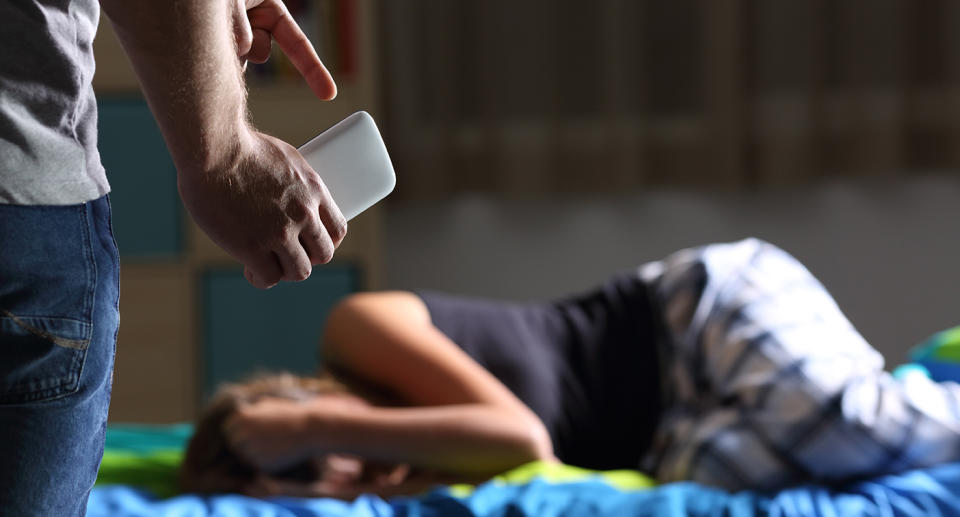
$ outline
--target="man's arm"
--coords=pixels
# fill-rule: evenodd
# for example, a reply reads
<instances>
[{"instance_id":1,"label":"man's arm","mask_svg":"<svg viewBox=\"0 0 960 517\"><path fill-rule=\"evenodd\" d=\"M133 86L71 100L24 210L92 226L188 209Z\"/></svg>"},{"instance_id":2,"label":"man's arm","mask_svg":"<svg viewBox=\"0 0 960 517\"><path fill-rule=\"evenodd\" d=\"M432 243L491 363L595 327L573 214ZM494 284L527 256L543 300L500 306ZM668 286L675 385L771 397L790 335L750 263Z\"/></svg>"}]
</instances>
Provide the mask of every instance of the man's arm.
<instances>
[{"instance_id":1,"label":"man's arm","mask_svg":"<svg viewBox=\"0 0 960 517\"><path fill-rule=\"evenodd\" d=\"M241 57L261 62L269 53L270 35L277 41L319 97L327 100L337 93L332 79L280 0L241 0L193 1L101 0L129 57L176 164L181 198L196 222L218 245L245 265L247 280L259 287L268 287L282 280L301 280L310 275L311 265L328 262L346 231L346 222L321 180L292 146L257 131L247 123L246 90L243 82Z\"/></svg>"}]
</instances>

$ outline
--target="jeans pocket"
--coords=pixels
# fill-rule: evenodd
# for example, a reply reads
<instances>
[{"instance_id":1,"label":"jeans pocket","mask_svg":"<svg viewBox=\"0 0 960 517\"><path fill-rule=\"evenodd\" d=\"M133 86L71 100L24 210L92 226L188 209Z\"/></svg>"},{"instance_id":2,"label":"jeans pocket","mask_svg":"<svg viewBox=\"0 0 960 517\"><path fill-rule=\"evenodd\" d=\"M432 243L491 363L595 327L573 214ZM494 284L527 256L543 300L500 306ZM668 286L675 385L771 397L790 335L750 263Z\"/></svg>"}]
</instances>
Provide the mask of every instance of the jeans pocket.
<instances>
[{"instance_id":1,"label":"jeans pocket","mask_svg":"<svg viewBox=\"0 0 960 517\"><path fill-rule=\"evenodd\" d=\"M0 256L0 404L16 404L43 401L77 392L88 346L93 335L94 294L97 283L97 273L91 241L92 223L88 204L65 206L30 206L0 205L0 242L4 246Z\"/></svg>"},{"instance_id":2,"label":"jeans pocket","mask_svg":"<svg viewBox=\"0 0 960 517\"><path fill-rule=\"evenodd\" d=\"M3 360L0 364L0 404L14 404L47 400L70 394L77 390L86 352L92 335L92 323L65 318L35 317L20 317L0 307L0 345L3 351Z\"/></svg>"}]
</instances>

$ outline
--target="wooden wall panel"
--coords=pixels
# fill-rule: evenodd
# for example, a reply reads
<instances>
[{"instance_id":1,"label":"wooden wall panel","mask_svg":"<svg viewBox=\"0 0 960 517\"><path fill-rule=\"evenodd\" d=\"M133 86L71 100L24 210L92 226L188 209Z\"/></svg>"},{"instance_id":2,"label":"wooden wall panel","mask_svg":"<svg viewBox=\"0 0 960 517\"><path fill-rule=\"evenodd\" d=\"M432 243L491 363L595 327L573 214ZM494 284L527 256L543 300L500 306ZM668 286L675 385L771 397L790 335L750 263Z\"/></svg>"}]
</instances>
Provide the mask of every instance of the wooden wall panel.
<instances>
[{"instance_id":1,"label":"wooden wall panel","mask_svg":"<svg viewBox=\"0 0 960 517\"><path fill-rule=\"evenodd\" d=\"M118 340L110 420L114 422L133 422L160 423L190 420L194 416L198 397L197 380L197 353L196 310L193 275L189 268L181 264L134 264L124 263L121 270L121 322Z\"/></svg>"}]
</instances>

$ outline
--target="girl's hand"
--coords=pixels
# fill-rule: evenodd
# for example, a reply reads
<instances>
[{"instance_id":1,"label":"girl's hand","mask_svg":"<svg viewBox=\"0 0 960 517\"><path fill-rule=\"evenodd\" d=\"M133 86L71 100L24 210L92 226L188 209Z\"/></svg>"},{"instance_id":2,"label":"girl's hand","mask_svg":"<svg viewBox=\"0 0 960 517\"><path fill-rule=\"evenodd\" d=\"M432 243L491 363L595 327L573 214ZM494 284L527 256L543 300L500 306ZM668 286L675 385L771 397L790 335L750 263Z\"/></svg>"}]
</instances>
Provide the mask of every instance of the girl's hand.
<instances>
[{"instance_id":1,"label":"girl's hand","mask_svg":"<svg viewBox=\"0 0 960 517\"><path fill-rule=\"evenodd\" d=\"M307 431L307 420L303 402L274 398L269 398L239 408L225 420L223 431L227 441L234 452L249 463L267 472L276 472L281 471L313 456Z\"/></svg>"},{"instance_id":2,"label":"girl's hand","mask_svg":"<svg viewBox=\"0 0 960 517\"><path fill-rule=\"evenodd\" d=\"M223 432L233 451L251 464L267 472L278 472L308 459L341 452L324 447L329 444L328 438L341 415L359 412L369 405L360 397L347 393L331 393L315 396L308 400L299 401L277 398L267 398L240 407L224 421Z\"/></svg>"}]
</instances>

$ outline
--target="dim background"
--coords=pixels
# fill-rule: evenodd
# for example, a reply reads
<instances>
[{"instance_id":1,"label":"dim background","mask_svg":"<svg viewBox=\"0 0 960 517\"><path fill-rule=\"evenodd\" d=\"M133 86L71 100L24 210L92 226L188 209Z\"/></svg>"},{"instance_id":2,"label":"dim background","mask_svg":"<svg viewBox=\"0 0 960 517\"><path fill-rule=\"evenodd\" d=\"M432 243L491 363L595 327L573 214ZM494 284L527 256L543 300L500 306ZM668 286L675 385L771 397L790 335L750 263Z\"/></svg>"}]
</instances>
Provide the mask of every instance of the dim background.
<instances>
[{"instance_id":1,"label":"dim background","mask_svg":"<svg viewBox=\"0 0 960 517\"><path fill-rule=\"evenodd\" d=\"M773 242L798 257L819 277L863 335L894 364L904 361L909 348L938 330L960 323L960 202L960 4L946 0L613 0L597 1L302 0L287 3L338 80L340 95L329 104L315 100L281 56L249 71L251 117L259 127L297 146L356 109L368 110L378 121L397 173L397 189L388 199L352 222L349 234L333 265L316 269L309 282L263 294L245 285L238 268L193 227L177 201L172 165L105 18L97 41L98 71L95 83L101 106L101 152L113 185L117 237L123 259L122 320L112 412L113 420L168 421L189 419L217 383L260 369L312 370L324 314L339 297L356 290L429 288L512 300L548 299L589 288L611 274L690 246L754 236Z\"/></svg>"}]
</instances>

